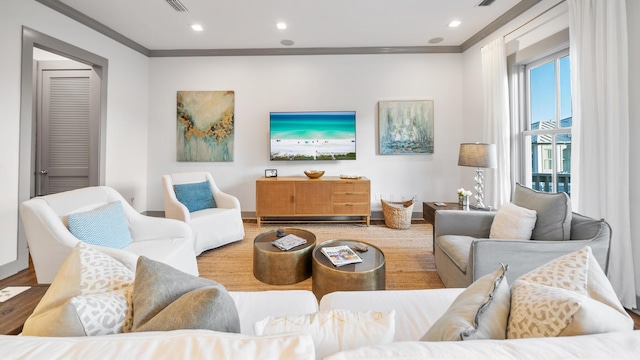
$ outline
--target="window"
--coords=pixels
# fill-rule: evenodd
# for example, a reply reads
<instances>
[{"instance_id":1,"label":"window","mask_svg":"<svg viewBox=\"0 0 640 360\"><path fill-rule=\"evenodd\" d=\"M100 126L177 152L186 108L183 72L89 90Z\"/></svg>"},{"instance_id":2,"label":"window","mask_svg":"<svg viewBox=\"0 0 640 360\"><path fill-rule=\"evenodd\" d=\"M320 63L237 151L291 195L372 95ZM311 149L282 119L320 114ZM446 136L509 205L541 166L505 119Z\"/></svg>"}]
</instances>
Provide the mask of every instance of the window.
<instances>
[{"instance_id":1,"label":"window","mask_svg":"<svg viewBox=\"0 0 640 360\"><path fill-rule=\"evenodd\" d=\"M523 172L527 183L534 189L547 192L565 192L570 195L571 132L572 120L570 73L570 65L568 49L524 65L524 82L523 113L525 120L522 133L522 150L524 163Z\"/></svg>"}]
</instances>

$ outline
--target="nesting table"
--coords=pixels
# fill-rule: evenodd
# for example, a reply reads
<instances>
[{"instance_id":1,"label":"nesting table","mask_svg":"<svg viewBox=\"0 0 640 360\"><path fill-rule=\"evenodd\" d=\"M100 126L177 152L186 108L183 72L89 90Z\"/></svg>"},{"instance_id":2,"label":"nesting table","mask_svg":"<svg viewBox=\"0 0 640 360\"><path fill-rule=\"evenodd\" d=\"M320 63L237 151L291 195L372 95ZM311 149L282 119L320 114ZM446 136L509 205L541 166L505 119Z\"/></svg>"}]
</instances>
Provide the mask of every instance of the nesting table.
<instances>
[{"instance_id":1,"label":"nesting table","mask_svg":"<svg viewBox=\"0 0 640 360\"><path fill-rule=\"evenodd\" d=\"M312 273L311 264L311 260L312 252L315 246L316 238L314 234L306 230L293 228L285 228L286 235L292 234L305 239L307 243L287 251L282 251L271 243L278 238L276 230L269 231L258 235L254 240L253 257L253 272L255 277L262 282L273 285L284 285L293 284L304 280L310 277Z\"/></svg>"},{"instance_id":2,"label":"nesting table","mask_svg":"<svg viewBox=\"0 0 640 360\"><path fill-rule=\"evenodd\" d=\"M380 249L375 246L365 242L353 240L329 240L317 245L313 252L312 261L312 290L319 301L326 294L335 291L374 290L385 290L385 259L384 254ZM355 244L366 245L368 249L366 252L356 252L364 260L360 263L351 264L335 267L331 262L321 251L322 247L331 246L347 245L353 249Z\"/></svg>"}]
</instances>

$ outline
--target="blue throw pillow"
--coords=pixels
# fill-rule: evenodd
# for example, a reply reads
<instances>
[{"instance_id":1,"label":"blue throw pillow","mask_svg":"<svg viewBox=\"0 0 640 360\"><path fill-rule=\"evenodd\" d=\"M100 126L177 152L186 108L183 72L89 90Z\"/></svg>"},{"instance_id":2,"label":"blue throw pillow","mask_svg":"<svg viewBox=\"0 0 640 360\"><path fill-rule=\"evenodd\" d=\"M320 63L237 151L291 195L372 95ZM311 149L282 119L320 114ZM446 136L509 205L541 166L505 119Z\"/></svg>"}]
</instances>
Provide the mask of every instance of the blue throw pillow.
<instances>
[{"instance_id":1,"label":"blue throw pillow","mask_svg":"<svg viewBox=\"0 0 640 360\"><path fill-rule=\"evenodd\" d=\"M70 214L68 216L68 223L69 231L76 237L82 241L90 244L121 249L133 242L121 202L116 201L90 211Z\"/></svg>"},{"instance_id":2,"label":"blue throw pillow","mask_svg":"<svg viewBox=\"0 0 640 360\"><path fill-rule=\"evenodd\" d=\"M204 182L174 185L174 189L178 200L184 205L186 206L189 212L193 212L209 208L215 208L216 204L212 194L210 185L208 181Z\"/></svg>"}]
</instances>

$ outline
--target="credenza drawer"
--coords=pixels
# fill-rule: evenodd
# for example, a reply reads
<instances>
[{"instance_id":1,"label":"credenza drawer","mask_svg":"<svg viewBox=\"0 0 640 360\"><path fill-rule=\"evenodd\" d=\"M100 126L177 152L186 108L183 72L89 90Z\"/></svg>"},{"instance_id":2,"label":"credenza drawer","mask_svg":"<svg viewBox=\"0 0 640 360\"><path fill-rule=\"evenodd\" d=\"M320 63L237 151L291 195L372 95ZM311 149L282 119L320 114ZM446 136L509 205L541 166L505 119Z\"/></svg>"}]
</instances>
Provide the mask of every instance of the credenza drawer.
<instances>
[{"instance_id":1,"label":"credenza drawer","mask_svg":"<svg viewBox=\"0 0 640 360\"><path fill-rule=\"evenodd\" d=\"M354 192L333 192L333 203L353 203L370 202L370 193Z\"/></svg>"},{"instance_id":2,"label":"credenza drawer","mask_svg":"<svg viewBox=\"0 0 640 360\"><path fill-rule=\"evenodd\" d=\"M370 209L369 204L358 204L347 203L343 204L333 204L333 211L335 215L340 215L359 214L357 215L365 214L369 215Z\"/></svg>"},{"instance_id":3,"label":"credenza drawer","mask_svg":"<svg viewBox=\"0 0 640 360\"><path fill-rule=\"evenodd\" d=\"M370 182L362 180L344 180L333 183L333 193L344 192L363 192L370 193Z\"/></svg>"}]
</instances>

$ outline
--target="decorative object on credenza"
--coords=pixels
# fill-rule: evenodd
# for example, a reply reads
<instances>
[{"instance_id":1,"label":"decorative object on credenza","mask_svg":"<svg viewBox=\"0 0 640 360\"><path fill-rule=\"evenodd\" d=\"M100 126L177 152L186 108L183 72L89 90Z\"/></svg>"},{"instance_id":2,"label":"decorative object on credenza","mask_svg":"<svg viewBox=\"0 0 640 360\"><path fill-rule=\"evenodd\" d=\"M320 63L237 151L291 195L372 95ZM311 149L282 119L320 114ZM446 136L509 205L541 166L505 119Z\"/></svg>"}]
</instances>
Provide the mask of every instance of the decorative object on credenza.
<instances>
[{"instance_id":1,"label":"decorative object on credenza","mask_svg":"<svg viewBox=\"0 0 640 360\"><path fill-rule=\"evenodd\" d=\"M463 188L459 188L457 191L458 197L458 204L462 206L468 206L469 204L469 196L472 195L472 192Z\"/></svg>"},{"instance_id":2,"label":"decorative object on credenza","mask_svg":"<svg viewBox=\"0 0 640 360\"><path fill-rule=\"evenodd\" d=\"M388 154L399 154L434 153L434 100L417 100L415 101L379 101L378 106L379 138L379 147L381 155Z\"/></svg>"},{"instance_id":3,"label":"decorative object on credenza","mask_svg":"<svg viewBox=\"0 0 640 360\"><path fill-rule=\"evenodd\" d=\"M224 162L233 161L234 125L234 108L235 98L234 91L177 91L177 161L202 162Z\"/></svg>"},{"instance_id":4,"label":"decorative object on credenza","mask_svg":"<svg viewBox=\"0 0 640 360\"><path fill-rule=\"evenodd\" d=\"M325 171L323 170L306 170L304 171L305 175L312 179L316 179L319 178L324 175Z\"/></svg>"},{"instance_id":5,"label":"decorative object on credenza","mask_svg":"<svg viewBox=\"0 0 640 360\"><path fill-rule=\"evenodd\" d=\"M273 177L277 177L277 169L265 169L265 177L269 178Z\"/></svg>"},{"instance_id":6,"label":"decorative object on credenza","mask_svg":"<svg viewBox=\"0 0 640 360\"><path fill-rule=\"evenodd\" d=\"M475 143L463 143L460 145L458 165L461 166L476 167L476 175L474 179L476 182L475 188L476 192L475 198L477 203L470 205L474 208L479 209L484 209L488 207L483 203L484 195L484 182L483 168L494 168L497 166L496 149L495 144Z\"/></svg>"}]
</instances>

